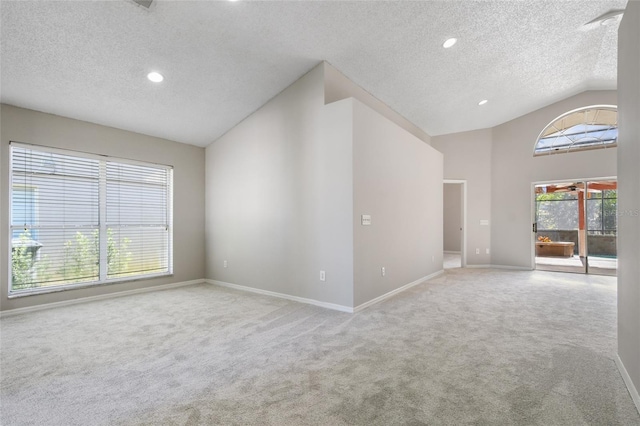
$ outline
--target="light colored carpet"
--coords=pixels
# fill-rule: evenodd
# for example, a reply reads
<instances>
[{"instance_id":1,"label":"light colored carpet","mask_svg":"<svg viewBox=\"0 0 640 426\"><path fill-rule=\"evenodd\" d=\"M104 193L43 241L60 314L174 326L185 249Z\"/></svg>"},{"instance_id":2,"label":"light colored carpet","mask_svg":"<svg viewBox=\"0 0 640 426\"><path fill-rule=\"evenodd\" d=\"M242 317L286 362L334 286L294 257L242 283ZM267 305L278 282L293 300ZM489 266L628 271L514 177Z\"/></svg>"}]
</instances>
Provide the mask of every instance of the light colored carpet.
<instances>
[{"instance_id":1,"label":"light colored carpet","mask_svg":"<svg viewBox=\"0 0 640 426\"><path fill-rule=\"evenodd\" d=\"M206 424L271 425L639 425L640 417L613 362L616 344L616 278L533 272L453 269L439 277L353 315L278 299L205 285L201 285L113 299L3 318L1 322L1 425L187 425Z\"/></svg>"}]
</instances>

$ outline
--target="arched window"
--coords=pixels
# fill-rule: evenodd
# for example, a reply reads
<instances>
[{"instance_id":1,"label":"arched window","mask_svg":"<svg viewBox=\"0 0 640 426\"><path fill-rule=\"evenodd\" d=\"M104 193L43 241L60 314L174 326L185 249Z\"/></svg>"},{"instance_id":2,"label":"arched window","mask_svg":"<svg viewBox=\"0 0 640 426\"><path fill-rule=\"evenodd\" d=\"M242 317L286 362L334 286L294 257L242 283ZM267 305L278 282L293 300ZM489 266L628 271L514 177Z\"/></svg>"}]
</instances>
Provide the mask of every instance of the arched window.
<instances>
[{"instance_id":1,"label":"arched window","mask_svg":"<svg viewBox=\"0 0 640 426\"><path fill-rule=\"evenodd\" d=\"M599 105L577 109L564 114L552 121L540 134L534 148L534 156L545 155L611 147L617 146L618 129L617 124L617 107L609 105Z\"/></svg>"}]
</instances>

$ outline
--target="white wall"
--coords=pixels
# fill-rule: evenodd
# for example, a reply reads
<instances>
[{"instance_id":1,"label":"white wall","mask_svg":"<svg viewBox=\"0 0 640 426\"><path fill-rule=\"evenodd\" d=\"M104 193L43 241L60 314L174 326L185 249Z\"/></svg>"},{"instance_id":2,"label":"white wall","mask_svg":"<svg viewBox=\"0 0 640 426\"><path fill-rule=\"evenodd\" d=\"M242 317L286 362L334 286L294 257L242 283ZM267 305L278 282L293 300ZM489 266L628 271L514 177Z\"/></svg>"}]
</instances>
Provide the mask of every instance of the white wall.
<instances>
[{"instance_id":1,"label":"white wall","mask_svg":"<svg viewBox=\"0 0 640 426\"><path fill-rule=\"evenodd\" d=\"M0 268L3 272L0 277L0 310L6 310L116 292L204 278L204 149L197 147L76 120L2 104L0 115L0 197L3 201L0 211ZM9 141L21 142L169 165L174 166L174 276L92 287L38 295L33 295L8 299L8 272L9 242L8 229L9 205L4 202L9 196Z\"/></svg>"},{"instance_id":2,"label":"white wall","mask_svg":"<svg viewBox=\"0 0 640 426\"><path fill-rule=\"evenodd\" d=\"M598 104L617 105L616 91L589 91L566 99L493 128L491 183L491 230L492 264L531 268L533 244L531 229L533 218L533 196L531 192L531 182L550 180L571 180L583 178L616 176L616 148L587 151L538 157L533 158L533 149L539 133L554 119L565 112L578 108Z\"/></svg>"},{"instance_id":3,"label":"white wall","mask_svg":"<svg viewBox=\"0 0 640 426\"><path fill-rule=\"evenodd\" d=\"M461 252L461 238L462 216L462 184L452 183L445 183L443 187L443 250L453 252Z\"/></svg>"},{"instance_id":4,"label":"white wall","mask_svg":"<svg viewBox=\"0 0 640 426\"><path fill-rule=\"evenodd\" d=\"M491 254L486 254L486 249L491 249L491 201L493 195L491 189L491 173L492 161L491 157L492 143L492 129L479 130L432 137L432 146L444 154L444 178L454 180L467 180L467 227L466 231L467 245L467 265L487 265L491 263ZM481 220L488 220L490 225L481 225ZM476 249L480 250L480 254L476 254Z\"/></svg>"},{"instance_id":5,"label":"white wall","mask_svg":"<svg viewBox=\"0 0 640 426\"><path fill-rule=\"evenodd\" d=\"M356 93L362 90L342 76L335 79L337 71L323 62L206 149L206 215L207 279L220 281L351 308L441 269L442 265L442 155L393 121L353 98L337 100L325 105L326 93ZM375 217L367 241L359 224L359 215L366 210ZM387 266L389 273L385 280L380 280L380 266ZM326 270L326 283L319 280L319 270ZM376 108L387 108L377 100ZM338 80L339 90L331 86Z\"/></svg>"},{"instance_id":6,"label":"white wall","mask_svg":"<svg viewBox=\"0 0 640 426\"><path fill-rule=\"evenodd\" d=\"M324 68L322 63L277 96L206 149L206 200L207 278L349 307L353 306L352 151L352 115L350 105L344 102L324 106ZM319 270L326 270L326 282L319 282ZM223 267L224 260L228 260L228 268Z\"/></svg>"},{"instance_id":7,"label":"white wall","mask_svg":"<svg viewBox=\"0 0 640 426\"><path fill-rule=\"evenodd\" d=\"M635 398L640 390L640 2L630 1L619 28L618 67L619 122L618 175L619 180L618 257L618 354L633 385L629 386L630 390L635 388ZM636 405L640 408L640 399L636 399Z\"/></svg>"},{"instance_id":8,"label":"white wall","mask_svg":"<svg viewBox=\"0 0 640 426\"><path fill-rule=\"evenodd\" d=\"M442 269L442 183L443 175L442 154L427 144L361 102L354 100L353 154L354 216L354 278L356 306L438 271ZM362 214L371 215L372 222L371 226L362 226L360 218ZM380 275L383 265L386 270L385 276Z\"/></svg>"}]
</instances>

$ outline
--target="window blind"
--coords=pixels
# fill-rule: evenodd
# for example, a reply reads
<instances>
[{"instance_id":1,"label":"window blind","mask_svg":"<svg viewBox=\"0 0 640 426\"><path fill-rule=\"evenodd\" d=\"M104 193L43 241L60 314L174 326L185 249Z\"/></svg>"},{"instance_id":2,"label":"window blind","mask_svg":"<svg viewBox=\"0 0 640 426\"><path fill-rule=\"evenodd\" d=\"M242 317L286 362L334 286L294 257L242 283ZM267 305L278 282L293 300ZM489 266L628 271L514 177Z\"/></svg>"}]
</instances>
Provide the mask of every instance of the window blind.
<instances>
[{"instance_id":1,"label":"window blind","mask_svg":"<svg viewBox=\"0 0 640 426\"><path fill-rule=\"evenodd\" d=\"M93 284L172 273L171 235L172 231L172 171L171 167L12 143L11 148L11 292L40 291L62 287Z\"/></svg>"}]
</instances>

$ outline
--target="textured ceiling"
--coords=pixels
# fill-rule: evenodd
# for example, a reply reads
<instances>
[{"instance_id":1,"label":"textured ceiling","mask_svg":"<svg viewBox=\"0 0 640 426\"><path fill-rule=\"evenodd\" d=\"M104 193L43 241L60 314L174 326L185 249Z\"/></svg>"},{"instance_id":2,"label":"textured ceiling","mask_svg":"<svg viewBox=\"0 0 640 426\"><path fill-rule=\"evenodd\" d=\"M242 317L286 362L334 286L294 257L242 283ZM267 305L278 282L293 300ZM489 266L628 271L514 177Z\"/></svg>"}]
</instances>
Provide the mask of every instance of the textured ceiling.
<instances>
[{"instance_id":1,"label":"textured ceiling","mask_svg":"<svg viewBox=\"0 0 640 426\"><path fill-rule=\"evenodd\" d=\"M431 135L491 127L586 89L612 89L616 87L617 24L583 28L583 24L612 9L624 9L627 0L571 1L323 1L154 1L149 11L128 0L96 1L51 1L1 1L1 102L201 146L208 145L321 61L327 60L344 74ZM165 75L163 84L153 84L144 77L152 69ZM443 41L454 36L460 41L451 49L442 49ZM486 106L477 106L480 99L490 99Z\"/></svg>"}]
</instances>

